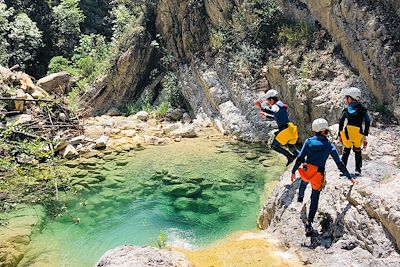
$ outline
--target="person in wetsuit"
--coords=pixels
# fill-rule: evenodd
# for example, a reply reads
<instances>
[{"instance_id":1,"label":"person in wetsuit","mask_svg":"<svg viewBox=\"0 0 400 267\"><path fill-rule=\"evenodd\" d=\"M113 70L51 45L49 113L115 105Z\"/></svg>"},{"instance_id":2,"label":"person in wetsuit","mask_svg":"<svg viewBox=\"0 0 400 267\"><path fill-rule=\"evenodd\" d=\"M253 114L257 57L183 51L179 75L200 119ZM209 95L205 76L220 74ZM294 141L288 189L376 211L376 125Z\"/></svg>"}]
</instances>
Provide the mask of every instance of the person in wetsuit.
<instances>
[{"instance_id":1,"label":"person in wetsuit","mask_svg":"<svg viewBox=\"0 0 400 267\"><path fill-rule=\"evenodd\" d=\"M343 163L347 166L348 160L352 147L355 155L355 175L357 176L361 175L362 159L362 145L365 149L367 146L367 138L371 121L366 108L359 102L361 96L361 92L358 88L350 87L344 91L347 107L343 111L339 120L339 139L344 147L342 158ZM347 118L347 124L344 128L345 121ZM363 130L363 123L365 123L365 126Z\"/></svg>"},{"instance_id":2,"label":"person in wetsuit","mask_svg":"<svg viewBox=\"0 0 400 267\"><path fill-rule=\"evenodd\" d=\"M260 115L264 118L270 118L275 120L278 126L278 130L275 134L275 137L272 143L272 148L279 153L283 154L287 159L287 165L288 165L295 160L298 153L297 149L295 145L298 139L298 134L297 127L293 123L289 121L288 114L288 106L281 101L276 90L270 90L266 92L266 101L258 100L256 102L256 106L261 110ZM282 146L288 145L289 150L284 149Z\"/></svg>"},{"instance_id":3,"label":"person in wetsuit","mask_svg":"<svg viewBox=\"0 0 400 267\"><path fill-rule=\"evenodd\" d=\"M330 142L327 137L329 133L329 126L327 121L323 118L315 120L312 124L312 129L315 135L305 141L303 146L292 169L291 181L294 182L296 178L295 172L298 170L301 177L301 182L299 190L298 202L302 202L304 197L304 193L308 183L310 183L312 188L311 198L311 202L307 221L305 223L305 230L306 236L311 236L313 231L312 225L317 209L321 190L323 189L325 182L325 168L326 162L329 156L332 156L339 170L354 184L357 181L353 179L338 155L335 145ZM302 167L299 166L304 163Z\"/></svg>"}]
</instances>

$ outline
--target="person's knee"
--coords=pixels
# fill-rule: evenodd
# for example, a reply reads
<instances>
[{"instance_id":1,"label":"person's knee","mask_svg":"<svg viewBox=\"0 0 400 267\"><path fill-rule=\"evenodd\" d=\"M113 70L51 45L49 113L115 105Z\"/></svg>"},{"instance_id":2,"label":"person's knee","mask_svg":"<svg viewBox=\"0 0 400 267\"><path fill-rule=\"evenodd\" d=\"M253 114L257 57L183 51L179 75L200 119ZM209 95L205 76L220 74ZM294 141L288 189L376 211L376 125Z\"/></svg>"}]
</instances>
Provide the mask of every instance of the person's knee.
<instances>
[{"instance_id":1,"label":"person's knee","mask_svg":"<svg viewBox=\"0 0 400 267\"><path fill-rule=\"evenodd\" d=\"M279 142L275 139L274 139L271 145L272 148L274 149L278 147L280 147L280 146Z\"/></svg>"}]
</instances>

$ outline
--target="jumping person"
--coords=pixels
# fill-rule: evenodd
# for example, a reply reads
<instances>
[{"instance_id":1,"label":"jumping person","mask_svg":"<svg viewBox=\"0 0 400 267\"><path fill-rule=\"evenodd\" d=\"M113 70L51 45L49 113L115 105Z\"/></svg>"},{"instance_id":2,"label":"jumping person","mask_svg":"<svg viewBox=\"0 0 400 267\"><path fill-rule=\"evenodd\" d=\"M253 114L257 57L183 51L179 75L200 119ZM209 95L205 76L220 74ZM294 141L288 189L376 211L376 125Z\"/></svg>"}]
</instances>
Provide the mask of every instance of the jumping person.
<instances>
[{"instance_id":1,"label":"jumping person","mask_svg":"<svg viewBox=\"0 0 400 267\"><path fill-rule=\"evenodd\" d=\"M276 135L272 143L272 148L279 153L283 154L287 159L287 166L296 159L298 152L295 146L298 138L298 134L297 127L293 123L289 121L288 114L288 106L281 101L276 90L270 90L266 92L266 103L269 105L265 105L265 102L261 100L256 100L256 106L261 110L260 115L265 118L267 117L275 120L278 126L278 131L274 134ZM283 146L288 145L289 151L283 148Z\"/></svg>"},{"instance_id":2,"label":"jumping person","mask_svg":"<svg viewBox=\"0 0 400 267\"><path fill-rule=\"evenodd\" d=\"M355 175L357 176L361 175L362 159L361 151L362 147L366 148L368 144L367 138L371 121L366 108L362 106L362 105L359 101L361 97L361 91L357 88L351 87L344 90L345 100L347 107L343 111L340 117L339 124L339 139L344 147L342 158L344 165L347 166L348 158L352 147L355 155ZM346 127L343 126L347 118L347 123ZM363 122L366 124L363 130Z\"/></svg>"},{"instance_id":3,"label":"jumping person","mask_svg":"<svg viewBox=\"0 0 400 267\"><path fill-rule=\"evenodd\" d=\"M326 138L329 133L329 129L328 122L324 119L320 118L313 121L312 126L312 130L315 136L312 137L306 140L299 154L294 166L293 166L291 178L292 182L294 182L296 178L295 174L298 169L301 179L299 190L298 202L303 202L304 194L307 184L310 183L312 188L311 198L311 202L307 221L305 223L305 235L310 237L313 231L312 225L317 209L321 190L323 189L325 182L325 164L330 154L332 156L339 170L355 185L356 181L350 175L342 161L341 161L335 146ZM303 163L303 168L299 166Z\"/></svg>"}]
</instances>

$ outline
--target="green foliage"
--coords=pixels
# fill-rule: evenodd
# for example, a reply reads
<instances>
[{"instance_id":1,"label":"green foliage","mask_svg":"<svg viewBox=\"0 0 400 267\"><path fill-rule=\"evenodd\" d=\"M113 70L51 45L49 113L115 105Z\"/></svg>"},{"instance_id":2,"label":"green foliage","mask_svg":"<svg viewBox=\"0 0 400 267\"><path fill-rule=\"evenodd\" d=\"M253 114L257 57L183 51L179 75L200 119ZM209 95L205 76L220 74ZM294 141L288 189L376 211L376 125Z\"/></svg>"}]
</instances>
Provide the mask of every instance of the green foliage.
<instances>
[{"instance_id":1,"label":"green foliage","mask_svg":"<svg viewBox=\"0 0 400 267\"><path fill-rule=\"evenodd\" d=\"M162 102L157 108L156 113L157 117L165 117L168 112L169 108L170 108L170 104L167 102Z\"/></svg>"},{"instance_id":2,"label":"green foliage","mask_svg":"<svg viewBox=\"0 0 400 267\"><path fill-rule=\"evenodd\" d=\"M24 68L26 62L33 60L35 56L37 51L43 44L41 39L42 37L42 33L37 27L36 23L31 20L25 13L19 13L15 18L11 28L8 36L11 44L12 44L12 49L10 55L10 59L12 64L21 64Z\"/></svg>"},{"instance_id":3,"label":"green foliage","mask_svg":"<svg viewBox=\"0 0 400 267\"><path fill-rule=\"evenodd\" d=\"M297 85L296 90L298 92L304 94L310 91L311 87L311 85L306 82L301 82L301 83Z\"/></svg>"},{"instance_id":4,"label":"green foliage","mask_svg":"<svg viewBox=\"0 0 400 267\"><path fill-rule=\"evenodd\" d=\"M138 105L134 103L127 103L123 108L123 110L126 116L129 116L135 114L141 110L141 107Z\"/></svg>"},{"instance_id":5,"label":"green foliage","mask_svg":"<svg viewBox=\"0 0 400 267\"><path fill-rule=\"evenodd\" d=\"M305 56L303 61L302 61L301 65L299 69L299 77L302 79L310 78L312 75L311 67L310 65L310 61L309 57Z\"/></svg>"},{"instance_id":6,"label":"green foliage","mask_svg":"<svg viewBox=\"0 0 400 267\"><path fill-rule=\"evenodd\" d=\"M156 241L156 246L161 249L166 247L167 237L165 232L164 231L160 231L158 238Z\"/></svg>"},{"instance_id":7,"label":"green foliage","mask_svg":"<svg viewBox=\"0 0 400 267\"><path fill-rule=\"evenodd\" d=\"M248 43L244 43L240 45L236 53L232 55L232 60L228 63L228 67L232 73L236 73L236 76L249 83L252 82L252 78L255 70L260 66L263 53L261 49L255 46Z\"/></svg>"},{"instance_id":8,"label":"green foliage","mask_svg":"<svg viewBox=\"0 0 400 267\"><path fill-rule=\"evenodd\" d=\"M48 69L48 74L64 71L65 71L69 73L74 76L78 76L80 75L80 71L72 65L72 62L62 56L55 56L57 57L53 57L50 61Z\"/></svg>"},{"instance_id":9,"label":"green foliage","mask_svg":"<svg viewBox=\"0 0 400 267\"><path fill-rule=\"evenodd\" d=\"M38 28L35 22L30 19L27 14L21 12L17 14L13 8L8 8L4 3L0 3L0 36L1 40L0 45L0 64L5 65L11 65L18 64L24 69L28 63L33 61L39 48L43 46L42 39L42 33Z\"/></svg>"},{"instance_id":10,"label":"green foliage","mask_svg":"<svg viewBox=\"0 0 400 267\"><path fill-rule=\"evenodd\" d=\"M224 33L220 30L212 29L212 30L210 34L210 46L214 49L220 50L223 47L224 43L225 40L223 39L225 38Z\"/></svg>"},{"instance_id":11,"label":"green foliage","mask_svg":"<svg viewBox=\"0 0 400 267\"><path fill-rule=\"evenodd\" d=\"M78 109L78 100L79 98L84 92L86 84L86 80L85 79L77 82L77 86L73 87L69 93L67 97L69 109L74 112L76 112Z\"/></svg>"},{"instance_id":12,"label":"green foliage","mask_svg":"<svg viewBox=\"0 0 400 267\"><path fill-rule=\"evenodd\" d=\"M297 24L293 23L287 24L281 27L280 27L278 35L280 41L284 43L286 43L293 47L295 47L301 45L307 45L309 42L311 38L312 33L312 29L310 25L306 22L302 22Z\"/></svg>"},{"instance_id":13,"label":"green foliage","mask_svg":"<svg viewBox=\"0 0 400 267\"><path fill-rule=\"evenodd\" d=\"M7 9L7 7L4 3L0 3L0 36L1 40L0 45L0 65L8 65L8 62L10 57L8 51L9 47L9 43L7 39L8 31L9 33L10 24L9 19L13 12L13 10L11 9Z\"/></svg>"},{"instance_id":14,"label":"green foliage","mask_svg":"<svg viewBox=\"0 0 400 267\"><path fill-rule=\"evenodd\" d=\"M53 29L55 33L55 43L58 50L58 54L69 55L70 53L78 42L81 34L80 25L84 20L85 16L79 6L79 0L61 0L60 4L52 8L55 17L55 21L53 25Z\"/></svg>"},{"instance_id":15,"label":"green foliage","mask_svg":"<svg viewBox=\"0 0 400 267\"><path fill-rule=\"evenodd\" d=\"M163 102L170 103L168 104L172 107L181 107L183 102L183 98L177 77L174 72L169 72L164 76L163 83L163 87L164 91Z\"/></svg>"}]
</instances>

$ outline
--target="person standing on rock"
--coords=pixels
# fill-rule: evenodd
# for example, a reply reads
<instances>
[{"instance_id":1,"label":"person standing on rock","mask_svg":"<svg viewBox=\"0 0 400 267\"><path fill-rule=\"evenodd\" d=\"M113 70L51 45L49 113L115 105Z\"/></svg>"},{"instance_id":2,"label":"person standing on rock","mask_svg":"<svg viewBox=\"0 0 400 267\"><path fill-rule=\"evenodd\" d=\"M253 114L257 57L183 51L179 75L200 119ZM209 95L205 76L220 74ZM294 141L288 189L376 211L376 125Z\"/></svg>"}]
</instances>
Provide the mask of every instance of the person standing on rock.
<instances>
[{"instance_id":1,"label":"person standing on rock","mask_svg":"<svg viewBox=\"0 0 400 267\"><path fill-rule=\"evenodd\" d=\"M276 90L270 90L266 92L266 101L258 100L256 102L256 107L261 110L260 115L264 118L271 118L275 120L278 126L278 130L275 134L275 137L272 143L272 148L279 153L283 154L287 159L287 166L296 159L298 153L297 149L295 145L298 139L298 134L297 127L293 123L289 121L288 114L288 106L281 101ZM288 145L289 151L281 147Z\"/></svg>"},{"instance_id":2,"label":"person standing on rock","mask_svg":"<svg viewBox=\"0 0 400 267\"><path fill-rule=\"evenodd\" d=\"M355 87L351 87L344 90L345 100L347 106L342 113L339 120L339 139L344 147L342 158L343 163L347 166L348 158L352 147L355 155L355 176L361 176L362 158L362 145L365 149L367 146L367 138L371 121L366 108L362 106L362 105L359 101L361 97L361 90ZM347 118L347 124L344 128L344 123ZM363 123L365 123L365 126L363 130ZM344 174L340 175L344 177Z\"/></svg>"},{"instance_id":3,"label":"person standing on rock","mask_svg":"<svg viewBox=\"0 0 400 267\"><path fill-rule=\"evenodd\" d=\"M321 190L322 190L325 184L325 168L326 162L329 156L332 156L339 170L354 184L357 182L353 179L341 160L334 144L330 143L327 137L329 133L329 127L328 122L324 119L320 118L313 121L312 125L312 129L315 135L305 141L303 146L292 169L291 181L294 182L296 178L295 172L298 170L301 177L301 182L299 190L298 202L303 202L304 194L307 184L310 183L312 188L310 209L309 210L308 219L305 223L305 233L307 237L312 235L313 230L312 225L317 209ZM299 168L302 163L304 163L302 167Z\"/></svg>"}]
</instances>

